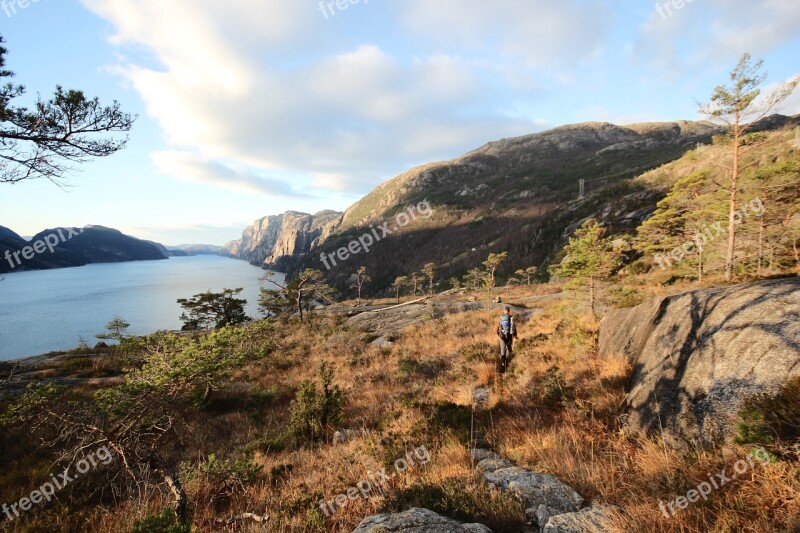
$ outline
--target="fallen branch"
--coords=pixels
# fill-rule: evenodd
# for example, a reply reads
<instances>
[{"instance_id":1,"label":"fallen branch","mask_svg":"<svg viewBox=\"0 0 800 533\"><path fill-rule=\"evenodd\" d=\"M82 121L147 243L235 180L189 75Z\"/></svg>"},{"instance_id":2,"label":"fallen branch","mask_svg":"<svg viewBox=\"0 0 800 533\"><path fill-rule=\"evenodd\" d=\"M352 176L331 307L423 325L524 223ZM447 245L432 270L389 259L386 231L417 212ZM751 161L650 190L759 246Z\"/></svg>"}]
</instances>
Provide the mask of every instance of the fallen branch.
<instances>
[{"instance_id":1,"label":"fallen branch","mask_svg":"<svg viewBox=\"0 0 800 533\"><path fill-rule=\"evenodd\" d=\"M227 525L231 525L239 521L252 520L258 523L265 523L270 520L270 516L266 514L264 516L249 512L226 519L220 518L216 519L216 523L221 524Z\"/></svg>"},{"instance_id":2,"label":"fallen branch","mask_svg":"<svg viewBox=\"0 0 800 533\"><path fill-rule=\"evenodd\" d=\"M363 312L365 313L377 313L398 308L406 306L415 304L432 298L431 296L426 296L419 299L388 307L376 310L368 311Z\"/></svg>"}]
</instances>

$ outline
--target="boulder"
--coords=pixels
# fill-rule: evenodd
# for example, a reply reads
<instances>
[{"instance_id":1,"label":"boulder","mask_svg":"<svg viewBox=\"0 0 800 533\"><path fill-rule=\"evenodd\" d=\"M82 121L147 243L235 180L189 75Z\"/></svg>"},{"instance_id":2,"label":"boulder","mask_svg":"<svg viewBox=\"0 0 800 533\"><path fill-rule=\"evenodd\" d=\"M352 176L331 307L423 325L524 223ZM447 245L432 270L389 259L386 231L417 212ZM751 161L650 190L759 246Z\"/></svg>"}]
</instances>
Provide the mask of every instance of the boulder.
<instances>
[{"instance_id":1,"label":"boulder","mask_svg":"<svg viewBox=\"0 0 800 533\"><path fill-rule=\"evenodd\" d=\"M352 533L386 533L393 532L416 533L492 533L490 529L480 524L464 524L438 514L427 509L419 508L412 508L405 512L393 514L380 514L365 518Z\"/></svg>"},{"instance_id":2,"label":"boulder","mask_svg":"<svg viewBox=\"0 0 800 533\"><path fill-rule=\"evenodd\" d=\"M608 506L599 505L586 508L578 512L560 514L548 518L542 530L543 533L603 533L611 530L613 524L610 514L613 508Z\"/></svg>"},{"instance_id":3,"label":"boulder","mask_svg":"<svg viewBox=\"0 0 800 533\"><path fill-rule=\"evenodd\" d=\"M506 459L502 458L487 458L482 460L476 465L476 469L481 473L494 472L501 469L509 468L515 465Z\"/></svg>"},{"instance_id":4,"label":"boulder","mask_svg":"<svg viewBox=\"0 0 800 533\"><path fill-rule=\"evenodd\" d=\"M363 432L356 430L346 429L342 429L334 432L333 437L333 445L339 445L344 444L354 439L358 438L362 436Z\"/></svg>"},{"instance_id":5,"label":"boulder","mask_svg":"<svg viewBox=\"0 0 800 533\"><path fill-rule=\"evenodd\" d=\"M578 511L584 502L583 498L572 488L562 482L554 476L534 473L520 467L513 466L484 473L484 478L492 485L504 491L508 491L517 496L523 503L526 509L538 509L541 504L561 513Z\"/></svg>"},{"instance_id":6,"label":"boulder","mask_svg":"<svg viewBox=\"0 0 800 533\"><path fill-rule=\"evenodd\" d=\"M635 363L630 385L628 426L637 432L650 433L663 427L665 436L675 445L707 445L729 437L735 427L735 420L744 399L757 393L774 391L789 378L800 374L800 278L794 277L719 288L704 289L652 300L635 308L614 312L603 320L600 332L600 355L623 354Z\"/></svg>"}]
</instances>

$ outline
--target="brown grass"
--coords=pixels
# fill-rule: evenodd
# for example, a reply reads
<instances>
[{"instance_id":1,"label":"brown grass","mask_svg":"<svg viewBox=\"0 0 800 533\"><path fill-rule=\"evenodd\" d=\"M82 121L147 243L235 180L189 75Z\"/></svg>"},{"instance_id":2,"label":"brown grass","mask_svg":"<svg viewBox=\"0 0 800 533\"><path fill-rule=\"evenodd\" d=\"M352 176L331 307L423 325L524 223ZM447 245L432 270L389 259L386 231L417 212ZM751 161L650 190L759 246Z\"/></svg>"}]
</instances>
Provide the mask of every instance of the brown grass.
<instances>
[{"instance_id":1,"label":"brown grass","mask_svg":"<svg viewBox=\"0 0 800 533\"><path fill-rule=\"evenodd\" d=\"M669 449L657 437L648 440L625 433L621 420L631 363L619 355L600 359L596 354L597 319L576 312L574 303L553 303L528 323L520 325L520 340L509 372L500 378L495 372L494 310L441 317L404 330L391 347L380 349L368 345L372 337L346 329L338 317L316 317L311 325L290 325L280 330L280 350L234 373L233 382L218 393L216 408L197 413L198 432L185 436L187 466L202 464L213 452L219 459L248 460L262 468L257 479L220 492L220 486L203 477L187 483L194 526L200 531L221 531L215 520L247 512L270 513L270 532L351 531L366 515L418 505L490 525L494 531L518 531L523 520L520 504L487 488L474 476L467 446L470 423L483 430L498 452L535 471L554 474L577 489L587 500L619 506L619 531L689 532L792 531L800 521L798 463L778 462L755 469L668 520L659 509L659 501L670 501L750 453L747 448L727 445L715 450L683 453ZM317 362L324 360L336 365L336 382L347 391L344 426L360 433L344 445L295 443L285 435L289 403L302 379L314 380ZM164 489L151 486L146 498L84 508L80 515L87 531L128 532L135 521L170 505ZM0 474L0 495L11 497L30 490L47 472L47 456L21 445L26 435L6 435L0 430L6 468ZM395 477L381 494L351 502L328 518L319 509L319 502L346 492L381 467L391 472L393 461L424 445L432 460ZM32 513L15 531L36 531L36 524L55 524L51 530L69 530L76 509L60 505ZM488 413L471 414L472 394L476 386L492 387ZM244 524L237 531L260 531L255 524ZM268 391L267 400L254 400L257 391ZM525 288L514 288L512 294L523 298ZM268 443L282 442L283 450Z\"/></svg>"}]
</instances>

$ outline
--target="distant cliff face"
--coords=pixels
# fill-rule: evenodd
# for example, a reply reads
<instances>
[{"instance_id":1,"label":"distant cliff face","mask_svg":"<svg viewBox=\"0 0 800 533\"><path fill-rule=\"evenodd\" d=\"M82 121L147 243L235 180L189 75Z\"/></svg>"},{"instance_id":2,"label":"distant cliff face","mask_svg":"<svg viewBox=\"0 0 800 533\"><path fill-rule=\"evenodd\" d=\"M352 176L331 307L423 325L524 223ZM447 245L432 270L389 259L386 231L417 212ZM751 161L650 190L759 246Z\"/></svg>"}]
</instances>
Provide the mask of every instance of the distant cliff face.
<instances>
[{"instance_id":1,"label":"distant cliff face","mask_svg":"<svg viewBox=\"0 0 800 533\"><path fill-rule=\"evenodd\" d=\"M247 261L254 265L281 270L293 264L297 260L311 251L312 247L323 237L329 235L341 220L342 213L331 211L323 211L314 215L290 211L280 215L264 217L243 231L242 239L227 244L225 248L230 255Z\"/></svg>"}]
</instances>

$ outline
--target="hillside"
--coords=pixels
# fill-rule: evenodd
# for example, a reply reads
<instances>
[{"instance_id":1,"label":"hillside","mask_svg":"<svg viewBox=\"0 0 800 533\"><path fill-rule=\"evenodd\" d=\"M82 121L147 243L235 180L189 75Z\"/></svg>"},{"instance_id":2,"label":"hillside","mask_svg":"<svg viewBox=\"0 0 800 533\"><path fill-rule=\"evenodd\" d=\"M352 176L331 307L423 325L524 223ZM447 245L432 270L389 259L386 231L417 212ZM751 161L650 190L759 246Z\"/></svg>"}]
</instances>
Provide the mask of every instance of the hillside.
<instances>
[{"instance_id":1,"label":"hillside","mask_svg":"<svg viewBox=\"0 0 800 533\"><path fill-rule=\"evenodd\" d=\"M680 157L699 143L708 143L718 129L708 123L681 121L618 126L606 123L586 123L560 127L540 133L490 143L455 160L430 164L412 169L382 184L342 214L330 212L314 215L293 212L261 219L245 231L242 239L229 244L226 249L232 255L257 265L294 271L311 266L321 269L320 254L333 252L364 232L371 223L381 223L405 206L428 200L436 211L432 219L417 222L399 231L375 248L381 253L360 257L358 261L374 271L382 271L372 290L383 290L398 274L421 268L423 259L443 264L445 278L475 265L468 252L474 247L480 256L497 247L513 248L529 264L541 263L549 251L533 243L544 219L566 202L578 197L578 181L585 178L587 191L596 193ZM327 273L332 281L342 288L355 265ZM410 258L407 250L418 251Z\"/></svg>"},{"instance_id":2,"label":"hillside","mask_svg":"<svg viewBox=\"0 0 800 533\"><path fill-rule=\"evenodd\" d=\"M582 312L578 297L551 286L521 287L500 291L439 296L420 305L409 323L407 313L362 313L345 322L354 307L316 315L310 322L268 321L191 337L160 334L127 342L125 350L97 349L0 365L0 413L10 415L0 427L0 500L14 502L33 489L63 456L62 468L74 463L62 451L91 445L81 456L109 441L126 453L127 465L117 456L59 493L58 498L3 526L15 531L189 531L173 528L175 497L149 465L156 465L181 482L193 531L263 531L283 532L325 532L382 531L380 525L415 522L422 531L558 532L641 531L664 533L715 531L790 531L799 519L797 457L784 440L761 437L739 445L730 437L706 449L668 446L660 434L632 431L626 422L640 403L629 400L638 382L672 384L669 365L648 374L638 360L651 354L598 353L598 334L604 349L615 342L624 347L636 325L644 325L648 340L666 360L681 351L670 330L673 324L689 337L696 327L710 347L742 366L760 364L761 350L749 350L748 343L764 348L776 339L795 344L798 336L784 312L797 313L799 288L796 280L783 280L782 305L765 300L776 283L747 286L745 298L764 299L759 321L783 320L784 330L750 331L732 354L715 345L714 329L740 327L742 319L722 310L708 322L692 322L679 304L657 316L658 300L647 304L644 311L622 311L625 327L607 326ZM507 374L496 373L494 325L498 312L497 295L509 303L518 317L521 338ZM747 470L703 502L678 509L674 500L718 472L731 471L742 458L757 458ZM230 373L215 375L214 388L202 401L204 379L197 362L209 359L215 367L236 361ZM565 528L577 511L611 525L607 529ZM336 496L360 485L365 493L336 502ZM48 384L15 403L30 382ZM331 418L318 429L311 423L326 407ZM783 352L787 366L799 361L797 348ZM714 289L676 298L716 298ZM121 399L141 397L134 412ZM147 500L141 501L134 479L147 489ZM792 409L776 399L769 409ZM326 386L321 368L333 369ZM674 515L658 506L673 503ZM30 416L14 423L16 412ZM155 371L164 378L151 383Z\"/></svg>"},{"instance_id":3,"label":"hillside","mask_svg":"<svg viewBox=\"0 0 800 533\"><path fill-rule=\"evenodd\" d=\"M48 229L38 233L28 241L20 237L10 230L0 231L0 255L3 259L0 263L0 273L28 270L38 270L79 266L94 263L103 263L166 259L170 256L165 247L160 244L135 238L124 234L117 230L100 226L88 226L84 228L58 228Z\"/></svg>"},{"instance_id":4,"label":"hillside","mask_svg":"<svg viewBox=\"0 0 800 533\"><path fill-rule=\"evenodd\" d=\"M383 294L396 277L419 271L426 262L436 262L441 280L462 275L492 252L506 249L513 258L500 271L505 275L532 265L544 267L552 260L578 222L589 216L600 217L616 231L631 231L654 211L670 184L692 168L715 168L715 160L723 154L723 148L711 146L711 138L722 131L707 122L682 121L621 126L605 123L587 123L565 126L532 135L492 142L455 160L424 165L410 170L382 184L343 213L323 212L316 215L292 212L263 218L244 231L243 238L225 246L229 254L259 266L293 273L308 267L322 269L333 286L346 291L350 275L361 265L373 273L369 293ZM391 222L392 234L374 245L371 251L334 268L325 268L320 255L332 255L383 222ZM405 207L427 200L434 210L430 217L420 217L405 226L392 221ZM753 127L753 131L776 131L800 122L800 117L773 115ZM579 180L585 180L585 197L579 198Z\"/></svg>"}]
</instances>

